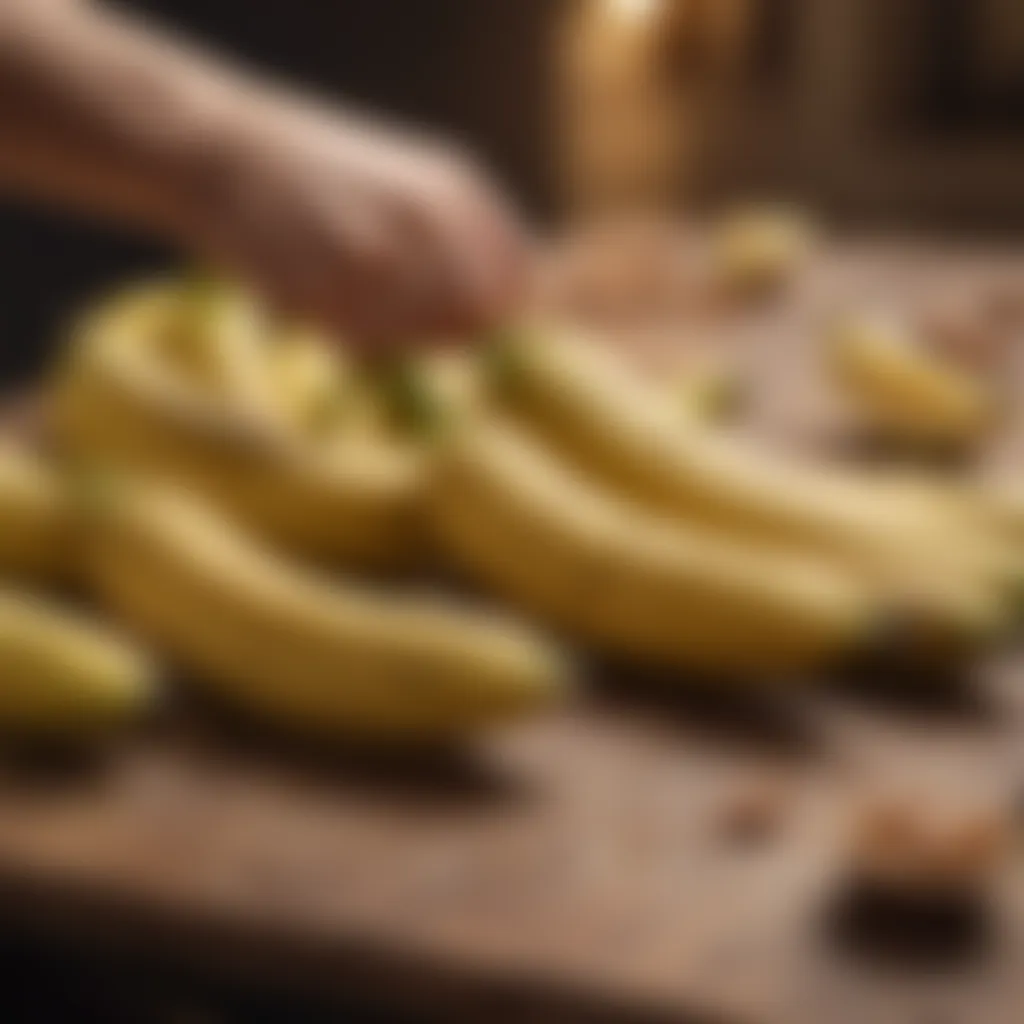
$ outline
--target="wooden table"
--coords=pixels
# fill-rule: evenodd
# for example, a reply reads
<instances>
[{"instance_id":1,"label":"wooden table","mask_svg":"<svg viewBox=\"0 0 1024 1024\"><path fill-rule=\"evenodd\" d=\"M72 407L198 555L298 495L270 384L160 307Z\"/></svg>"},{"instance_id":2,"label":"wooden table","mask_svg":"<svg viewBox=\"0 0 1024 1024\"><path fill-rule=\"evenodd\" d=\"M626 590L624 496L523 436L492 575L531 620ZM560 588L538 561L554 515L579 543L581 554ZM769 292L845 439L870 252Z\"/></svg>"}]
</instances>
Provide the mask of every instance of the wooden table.
<instances>
[{"instance_id":1,"label":"wooden table","mask_svg":"<svg viewBox=\"0 0 1024 1024\"><path fill-rule=\"evenodd\" d=\"M828 686L769 695L725 697L682 686L671 695L622 676L560 715L494 739L456 760L385 766L301 756L184 710L90 769L41 776L7 764L0 779L0 911L39 928L163 957L237 979L270 979L317 997L356 993L378 1004L422 1012L425 1019L487 1021L733 1021L751 1024L1013 1024L1024 1014L1024 874L1013 863L1000 875L988 936L976 945L923 958L840 940L835 921L852 816L865 793L913 783L936 800L1013 802L1024 783L1024 664L1009 652L980 669L968 687L905 697L884 687ZM1004 259L879 243L840 250L814 270L805 298L728 324L761 366L764 399L755 418L760 433L782 442L805 439L828 404L817 400L807 361L805 324L846 296L943 290ZM750 792L771 795L773 827L744 829L735 817Z\"/></svg>"}]
</instances>

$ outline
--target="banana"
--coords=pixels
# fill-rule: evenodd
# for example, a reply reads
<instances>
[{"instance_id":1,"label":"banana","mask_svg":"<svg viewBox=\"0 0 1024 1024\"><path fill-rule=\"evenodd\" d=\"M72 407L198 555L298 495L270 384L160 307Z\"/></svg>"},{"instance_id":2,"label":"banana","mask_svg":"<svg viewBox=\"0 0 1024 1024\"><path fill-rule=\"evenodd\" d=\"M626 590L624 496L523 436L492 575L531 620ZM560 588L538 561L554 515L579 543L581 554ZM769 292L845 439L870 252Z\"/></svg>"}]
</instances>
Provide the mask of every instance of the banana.
<instances>
[{"instance_id":1,"label":"banana","mask_svg":"<svg viewBox=\"0 0 1024 1024\"><path fill-rule=\"evenodd\" d=\"M483 356L476 349L452 348L420 353L406 357L384 377L381 387L390 417L402 433L417 436L430 435L461 424L487 411L490 406ZM718 424L733 418L744 402L744 390L738 375L725 364L707 359L688 362L668 376L668 395L685 417Z\"/></svg>"},{"instance_id":2,"label":"banana","mask_svg":"<svg viewBox=\"0 0 1024 1024\"><path fill-rule=\"evenodd\" d=\"M124 725L139 715L154 701L156 671L145 654L125 639L31 596L6 590L0 592L0 734L19 739L89 739Z\"/></svg>"},{"instance_id":3,"label":"banana","mask_svg":"<svg viewBox=\"0 0 1024 1024\"><path fill-rule=\"evenodd\" d=\"M318 578L263 550L195 499L160 487L125 487L111 495L95 515L87 558L90 580L106 604L230 704L265 721L305 735L387 742L443 740L523 715L553 702L565 689L566 668L557 651L511 621L422 598L388 596Z\"/></svg>"},{"instance_id":4,"label":"banana","mask_svg":"<svg viewBox=\"0 0 1024 1024\"><path fill-rule=\"evenodd\" d=\"M807 218L792 210L764 207L737 211L725 218L717 228L712 243L712 262L714 277L727 293L742 295L759 294L776 289L788 282L808 259L813 243L814 231Z\"/></svg>"},{"instance_id":5,"label":"banana","mask_svg":"<svg viewBox=\"0 0 1024 1024\"><path fill-rule=\"evenodd\" d=\"M387 415L400 434L422 438L436 435L459 425L483 410L485 403L484 378L475 352L455 348L422 352L406 356L377 374L376 383L381 392Z\"/></svg>"},{"instance_id":6,"label":"banana","mask_svg":"<svg viewBox=\"0 0 1024 1024\"><path fill-rule=\"evenodd\" d=\"M354 385L352 368L347 364L340 349L311 328L291 327L279 332L265 357L269 363L268 371L285 421L291 423L301 435L316 440L333 436L348 425L354 408Z\"/></svg>"},{"instance_id":7,"label":"banana","mask_svg":"<svg viewBox=\"0 0 1024 1024\"><path fill-rule=\"evenodd\" d=\"M973 511L980 517L987 528L996 531L1010 542L1017 545L1024 545L1024 491L1017 485L1005 483L979 484L968 491L967 498Z\"/></svg>"},{"instance_id":8,"label":"banana","mask_svg":"<svg viewBox=\"0 0 1024 1024\"><path fill-rule=\"evenodd\" d=\"M891 439L916 443L969 443L978 439L995 421L994 400L977 379L934 354L929 354L905 325L876 316L848 316L833 327L831 347L836 380L874 430Z\"/></svg>"},{"instance_id":9,"label":"banana","mask_svg":"<svg viewBox=\"0 0 1024 1024\"><path fill-rule=\"evenodd\" d=\"M731 676L771 677L812 669L855 648L869 637L880 612L871 591L842 570L821 560L772 551L691 523L670 522L628 506L560 461L522 430L496 418L461 433L445 450L438 468L431 506L439 543L450 558L495 591L541 619L608 652L646 662Z\"/></svg>"},{"instance_id":10,"label":"banana","mask_svg":"<svg viewBox=\"0 0 1024 1024\"><path fill-rule=\"evenodd\" d=\"M448 411L448 418L460 422L478 412L485 400L484 381L477 350L453 347L424 353L420 358L423 371L438 397L439 403Z\"/></svg>"},{"instance_id":11,"label":"banana","mask_svg":"<svg viewBox=\"0 0 1024 1024\"><path fill-rule=\"evenodd\" d=\"M1019 600L1024 594L1024 493L1010 482L978 481L966 483L932 482L933 490L938 491L950 512L979 532L991 557L1001 556L1006 562L1016 568L1017 594Z\"/></svg>"},{"instance_id":12,"label":"banana","mask_svg":"<svg viewBox=\"0 0 1024 1024\"><path fill-rule=\"evenodd\" d=\"M147 344L162 313L159 298L144 289L100 311L79 331L70 357L51 391L50 417L55 436L65 449L85 461L125 465L184 483L212 499L234 517L299 556L377 567L405 566L418 556L421 541L420 508L427 468L422 453L364 439L328 453L321 452L258 411L224 407L166 371Z\"/></svg>"},{"instance_id":13,"label":"banana","mask_svg":"<svg viewBox=\"0 0 1024 1024\"><path fill-rule=\"evenodd\" d=\"M272 386L264 356L269 320L254 296L239 286L223 281L203 277L196 280L166 284L168 319L160 334L160 343L168 364L175 367L207 394L216 397L231 407L247 409L254 413L272 410Z\"/></svg>"},{"instance_id":14,"label":"banana","mask_svg":"<svg viewBox=\"0 0 1024 1024\"><path fill-rule=\"evenodd\" d=\"M10 442L0 442L0 573L25 579L53 582L69 579L75 572L75 528L73 512L59 474L33 453Z\"/></svg>"},{"instance_id":15,"label":"banana","mask_svg":"<svg viewBox=\"0 0 1024 1024\"><path fill-rule=\"evenodd\" d=\"M873 582L922 604L922 613L949 627L952 635L972 635L983 621L997 628L997 588L1007 581L987 577L973 557L960 554L964 537L951 531L949 517L927 513L919 500L898 500L855 476L804 467L790 461L747 449L694 420L681 422L676 405L622 369L609 352L580 338L538 330L522 330L501 341L494 361L497 383L508 407L568 458L633 501L687 522L696 522L792 550L809 550L839 558Z\"/></svg>"},{"instance_id":16,"label":"banana","mask_svg":"<svg viewBox=\"0 0 1024 1024\"><path fill-rule=\"evenodd\" d=\"M625 370L608 350L566 331L524 330L502 339L496 356L498 388L508 406L571 458L626 493L667 512L702 517L727 527L802 543L819 534L823 541L841 542L848 532L857 535L884 512L877 496L861 479L817 469L811 470L765 453L748 450L733 440L687 420L681 424L675 404ZM900 511L899 503L885 502L885 518Z\"/></svg>"}]
</instances>

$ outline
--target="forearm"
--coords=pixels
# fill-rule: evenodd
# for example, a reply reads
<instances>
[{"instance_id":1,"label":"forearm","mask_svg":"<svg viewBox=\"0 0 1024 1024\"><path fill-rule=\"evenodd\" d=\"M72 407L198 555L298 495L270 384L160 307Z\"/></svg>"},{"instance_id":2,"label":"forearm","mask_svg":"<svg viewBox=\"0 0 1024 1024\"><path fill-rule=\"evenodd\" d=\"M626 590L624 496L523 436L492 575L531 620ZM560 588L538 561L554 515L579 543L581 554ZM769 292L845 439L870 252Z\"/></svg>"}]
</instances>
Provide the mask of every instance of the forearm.
<instances>
[{"instance_id":1,"label":"forearm","mask_svg":"<svg viewBox=\"0 0 1024 1024\"><path fill-rule=\"evenodd\" d=\"M175 234L185 233L216 150L217 140L246 105L247 85L234 72L226 71L145 28L87 4L56 0L0 0L0 183L2 187Z\"/></svg>"},{"instance_id":2,"label":"forearm","mask_svg":"<svg viewBox=\"0 0 1024 1024\"><path fill-rule=\"evenodd\" d=\"M248 281L281 308L370 340L471 332L505 317L522 292L527 250L518 220L479 170L442 146L252 81L242 71L205 58L176 41L102 9L69 0L0 0L0 187L148 227L185 246L199 258Z\"/></svg>"}]
</instances>

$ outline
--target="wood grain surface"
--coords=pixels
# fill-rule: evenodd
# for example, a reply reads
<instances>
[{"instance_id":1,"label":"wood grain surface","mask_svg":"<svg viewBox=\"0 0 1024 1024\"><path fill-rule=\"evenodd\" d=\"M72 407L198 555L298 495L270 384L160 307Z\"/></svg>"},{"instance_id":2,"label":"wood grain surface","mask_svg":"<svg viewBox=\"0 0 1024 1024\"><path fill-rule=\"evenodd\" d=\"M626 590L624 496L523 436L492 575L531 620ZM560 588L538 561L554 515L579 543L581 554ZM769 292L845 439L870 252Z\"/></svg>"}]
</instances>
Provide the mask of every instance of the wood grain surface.
<instances>
[{"instance_id":1,"label":"wood grain surface","mask_svg":"<svg viewBox=\"0 0 1024 1024\"><path fill-rule=\"evenodd\" d=\"M1024 1013L1024 873L1012 857L998 876L986 931L976 942L923 957L839 938L834 913L847 876L850 824L863 799L907 785L935 802L1018 804L1024 781L1024 660L1005 650L967 680L910 691L903 680L829 681L773 694L721 694L595 666L592 691L564 713L498 737L452 759L386 764L301 753L238 730L180 702L155 727L99 763L56 769L5 761L0 772L0 912L38 928L165 957L235 978L268 978L316 996L351 993L437 1021L731 1021L746 1024L1014 1024ZM764 443L817 447L834 425L829 402L814 375L809 326L840 304L880 296L936 295L1009 265L1005 256L893 242L846 246L819 263L793 298L715 327L757 370L760 396L753 427ZM1005 473L1017 462L1012 424L993 458Z\"/></svg>"}]
</instances>

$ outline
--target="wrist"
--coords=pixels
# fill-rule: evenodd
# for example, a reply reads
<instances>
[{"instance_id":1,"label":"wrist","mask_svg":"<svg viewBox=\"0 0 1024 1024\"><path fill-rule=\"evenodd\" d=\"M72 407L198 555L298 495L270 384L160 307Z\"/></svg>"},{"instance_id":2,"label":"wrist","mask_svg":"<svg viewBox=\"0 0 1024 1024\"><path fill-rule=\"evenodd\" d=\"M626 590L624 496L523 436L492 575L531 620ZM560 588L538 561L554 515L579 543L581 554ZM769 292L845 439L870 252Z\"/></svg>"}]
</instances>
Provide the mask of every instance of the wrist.
<instances>
[{"instance_id":1,"label":"wrist","mask_svg":"<svg viewBox=\"0 0 1024 1024\"><path fill-rule=\"evenodd\" d=\"M225 95L214 97L195 97L187 103L178 122L168 127L155 162L160 169L154 177L160 184L159 213L168 228L178 235L180 241L191 242L209 228L210 221L228 198L242 149L239 122L244 103L240 98Z\"/></svg>"}]
</instances>

